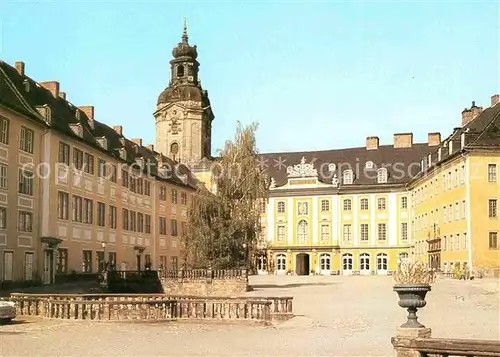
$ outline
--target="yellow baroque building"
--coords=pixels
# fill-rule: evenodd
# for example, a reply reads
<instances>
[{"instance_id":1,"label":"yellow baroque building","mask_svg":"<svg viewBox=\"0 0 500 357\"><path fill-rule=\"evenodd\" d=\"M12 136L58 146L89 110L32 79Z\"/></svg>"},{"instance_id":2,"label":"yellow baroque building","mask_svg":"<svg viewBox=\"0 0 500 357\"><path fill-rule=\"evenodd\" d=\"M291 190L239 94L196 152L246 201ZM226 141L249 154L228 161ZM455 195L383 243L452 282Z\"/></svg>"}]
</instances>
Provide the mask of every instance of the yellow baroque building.
<instances>
[{"instance_id":1,"label":"yellow baroque building","mask_svg":"<svg viewBox=\"0 0 500 357\"><path fill-rule=\"evenodd\" d=\"M494 95L491 100L491 107L485 110L474 105L462 112L462 125L443 141L439 133L428 133L428 143L413 143L413 134L394 134L394 145L379 145L378 137L367 137L365 147L312 152L262 154L260 165L266 168L271 180L270 197L262 212L262 240L267 242L265 251L255 258L259 273L292 274L387 274L395 269L400 258L411 257L422 260L437 270L449 271L457 264L465 264L470 268L481 268L490 273L498 272L500 261L498 234L500 226L498 207L500 188L497 171L500 164L500 142L499 95Z\"/></svg>"}]
</instances>

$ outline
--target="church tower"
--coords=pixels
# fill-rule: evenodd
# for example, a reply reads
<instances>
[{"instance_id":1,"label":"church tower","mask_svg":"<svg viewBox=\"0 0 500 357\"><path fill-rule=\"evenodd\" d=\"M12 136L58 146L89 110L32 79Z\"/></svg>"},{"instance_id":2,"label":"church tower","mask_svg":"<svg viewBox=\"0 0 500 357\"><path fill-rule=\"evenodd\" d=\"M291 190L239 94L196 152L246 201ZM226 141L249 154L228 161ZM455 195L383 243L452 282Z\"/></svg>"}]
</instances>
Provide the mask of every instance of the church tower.
<instances>
[{"instance_id":1,"label":"church tower","mask_svg":"<svg viewBox=\"0 0 500 357\"><path fill-rule=\"evenodd\" d=\"M154 114L156 126L156 150L161 153L177 161L190 165L196 164L206 157L211 158L211 123L214 118L207 91L202 89L199 77L199 66L197 48L189 44L186 22L184 19L184 27L181 41L172 51L173 58L170 62L171 70L171 78L168 86L159 96L156 110Z\"/></svg>"}]
</instances>

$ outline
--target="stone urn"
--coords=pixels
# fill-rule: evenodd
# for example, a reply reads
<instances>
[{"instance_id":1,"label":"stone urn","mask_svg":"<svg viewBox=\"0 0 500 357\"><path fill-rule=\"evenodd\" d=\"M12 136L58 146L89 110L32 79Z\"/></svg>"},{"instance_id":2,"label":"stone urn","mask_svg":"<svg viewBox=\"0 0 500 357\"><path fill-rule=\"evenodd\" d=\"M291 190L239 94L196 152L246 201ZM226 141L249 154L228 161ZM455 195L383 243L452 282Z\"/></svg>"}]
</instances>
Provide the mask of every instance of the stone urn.
<instances>
[{"instance_id":1,"label":"stone urn","mask_svg":"<svg viewBox=\"0 0 500 357\"><path fill-rule=\"evenodd\" d=\"M408 313L407 322L400 326L403 328L424 328L425 326L421 324L417 321L417 317L416 313L418 309L426 306L426 301L425 299L427 292L431 290L431 286L428 284L395 284L393 290L398 293L399 299L398 305L407 309Z\"/></svg>"}]
</instances>

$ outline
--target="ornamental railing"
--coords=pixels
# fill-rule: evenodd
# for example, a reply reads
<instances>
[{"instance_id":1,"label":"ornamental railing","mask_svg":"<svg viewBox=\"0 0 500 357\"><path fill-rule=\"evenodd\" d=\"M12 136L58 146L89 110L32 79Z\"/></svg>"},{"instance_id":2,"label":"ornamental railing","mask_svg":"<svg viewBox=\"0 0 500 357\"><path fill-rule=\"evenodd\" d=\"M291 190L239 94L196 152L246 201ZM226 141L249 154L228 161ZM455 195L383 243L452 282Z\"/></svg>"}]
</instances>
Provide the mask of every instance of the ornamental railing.
<instances>
[{"instance_id":1,"label":"ornamental railing","mask_svg":"<svg viewBox=\"0 0 500 357\"><path fill-rule=\"evenodd\" d=\"M427 357L446 357L450 356L461 357L477 357L481 356L500 357L500 342L492 340L447 339L439 338L415 338L398 336L392 338L392 343L395 348L397 353L397 357L404 356Z\"/></svg>"}]
</instances>

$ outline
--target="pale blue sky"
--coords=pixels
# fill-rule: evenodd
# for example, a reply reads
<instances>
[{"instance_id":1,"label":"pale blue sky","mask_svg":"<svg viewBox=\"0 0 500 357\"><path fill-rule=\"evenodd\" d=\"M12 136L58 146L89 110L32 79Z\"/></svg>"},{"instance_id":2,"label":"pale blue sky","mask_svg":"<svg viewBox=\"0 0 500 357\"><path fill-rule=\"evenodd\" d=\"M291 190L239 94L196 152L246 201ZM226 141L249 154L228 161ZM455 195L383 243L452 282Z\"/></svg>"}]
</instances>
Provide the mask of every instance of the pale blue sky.
<instances>
[{"instance_id":1,"label":"pale blue sky","mask_svg":"<svg viewBox=\"0 0 500 357\"><path fill-rule=\"evenodd\" d=\"M408 3L386 2L251 2L231 3L227 2L103 1L87 2L55 1L51 2L9 2L0 4L1 32L0 58L11 64L17 60L26 61L26 73L37 81L58 80L69 101L76 105L95 105L97 119L111 125L123 125L126 137L143 137L145 143L154 143L155 136L153 113L158 95L168 83L170 52L180 39L183 17L188 19L190 42L198 46L201 79L204 88L208 90L216 118L213 127L213 148L221 147L225 140L233 136L236 121L259 122L258 145L262 152L329 149L365 145L365 136L378 135L382 144L391 144L394 132L413 132L416 141L426 141L429 130L447 134L460 123L461 111L474 100L480 105L489 106L489 96L499 91L499 5L494 2L414 2Z\"/></svg>"}]
</instances>

